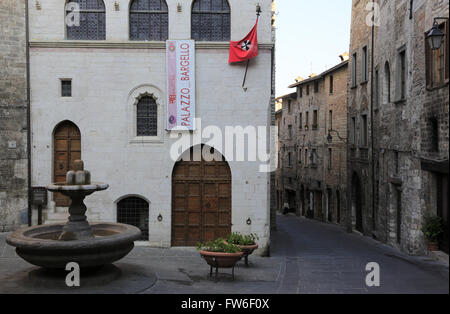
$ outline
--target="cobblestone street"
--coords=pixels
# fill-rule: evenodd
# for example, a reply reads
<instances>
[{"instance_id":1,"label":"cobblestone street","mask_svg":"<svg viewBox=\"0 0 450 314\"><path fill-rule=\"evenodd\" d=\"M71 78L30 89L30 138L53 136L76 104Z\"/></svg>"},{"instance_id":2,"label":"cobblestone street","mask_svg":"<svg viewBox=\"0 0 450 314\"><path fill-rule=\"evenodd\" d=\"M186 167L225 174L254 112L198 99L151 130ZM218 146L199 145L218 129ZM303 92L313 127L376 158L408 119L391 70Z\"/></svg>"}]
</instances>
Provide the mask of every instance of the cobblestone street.
<instances>
[{"instance_id":1,"label":"cobblestone street","mask_svg":"<svg viewBox=\"0 0 450 314\"><path fill-rule=\"evenodd\" d=\"M121 269L132 269L133 274L126 273L122 278L86 290L82 287L72 292L123 293L214 294L219 293L266 294L285 293L289 294L330 293L448 293L448 267L424 257L411 257L372 240L355 234L348 234L338 227L292 216L278 216L278 231L272 234L271 258L250 257L251 266L247 269L241 262L236 269L236 281L231 280L230 271L223 270L217 281L208 278L209 268L194 249L157 249L146 247L136 247L130 255L121 262L116 264ZM69 288L56 289L49 286L38 286L23 276L33 267L17 257L12 247L5 244L6 234L1 234L0 239L0 293L67 293ZM378 262L381 268L381 288L368 288L365 284L366 271L365 267L368 262ZM150 279L153 272L157 278L156 283Z\"/></svg>"}]
</instances>

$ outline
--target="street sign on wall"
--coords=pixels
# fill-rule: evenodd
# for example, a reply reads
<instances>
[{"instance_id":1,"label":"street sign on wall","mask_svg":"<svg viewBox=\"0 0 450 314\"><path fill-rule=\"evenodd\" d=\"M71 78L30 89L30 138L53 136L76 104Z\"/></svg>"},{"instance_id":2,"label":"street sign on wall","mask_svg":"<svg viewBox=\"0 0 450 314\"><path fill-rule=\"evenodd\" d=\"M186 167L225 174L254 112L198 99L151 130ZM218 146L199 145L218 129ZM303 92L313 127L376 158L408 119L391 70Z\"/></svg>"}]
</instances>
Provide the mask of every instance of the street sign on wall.
<instances>
[{"instance_id":1,"label":"street sign on wall","mask_svg":"<svg viewBox=\"0 0 450 314\"><path fill-rule=\"evenodd\" d=\"M167 74L167 130L195 130L195 42L192 40L169 40L166 42Z\"/></svg>"}]
</instances>

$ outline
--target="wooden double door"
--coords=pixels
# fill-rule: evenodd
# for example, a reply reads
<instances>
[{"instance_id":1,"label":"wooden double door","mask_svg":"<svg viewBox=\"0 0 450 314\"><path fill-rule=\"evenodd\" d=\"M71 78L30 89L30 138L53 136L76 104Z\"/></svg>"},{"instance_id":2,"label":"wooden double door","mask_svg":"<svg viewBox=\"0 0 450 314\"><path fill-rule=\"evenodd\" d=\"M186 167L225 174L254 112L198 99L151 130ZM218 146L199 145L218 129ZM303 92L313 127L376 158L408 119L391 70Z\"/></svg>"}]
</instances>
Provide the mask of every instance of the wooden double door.
<instances>
[{"instance_id":1,"label":"wooden double door","mask_svg":"<svg viewBox=\"0 0 450 314\"><path fill-rule=\"evenodd\" d=\"M195 246L201 242L212 241L219 237L226 237L231 231L231 212L232 208L231 187L231 171L226 161L206 161L202 160L197 162L193 161L181 161L176 164L173 172L172 181L172 246Z\"/></svg>"},{"instance_id":2,"label":"wooden double door","mask_svg":"<svg viewBox=\"0 0 450 314\"><path fill-rule=\"evenodd\" d=\"M54 163L53 167L54 171L54 182L62 183L66 181L66 174L68 171L73 169L73 161L81 159L81 136L80 131L76 125L69 121L61 122L55 129L54 134L54 157L53 159ZM60 193L53 193L53 199L58 207L68 207L70 204L70 199Z\"/></svg>"}]
</instances>

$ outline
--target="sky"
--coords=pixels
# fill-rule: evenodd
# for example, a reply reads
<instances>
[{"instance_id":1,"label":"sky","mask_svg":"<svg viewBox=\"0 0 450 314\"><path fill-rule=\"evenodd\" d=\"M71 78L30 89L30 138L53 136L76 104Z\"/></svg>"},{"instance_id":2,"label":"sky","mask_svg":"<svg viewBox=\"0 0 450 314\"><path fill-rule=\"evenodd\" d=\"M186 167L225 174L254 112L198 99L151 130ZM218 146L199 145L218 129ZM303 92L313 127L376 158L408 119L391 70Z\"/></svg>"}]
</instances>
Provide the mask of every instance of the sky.
<instances>
[{"instance_id":1,"label":"sky","mask_svg":"<svg viewBox=\"0 0 450 314\"><path fill-rule=\"evenodd\" d=\"M276 96L278 97L295 91L287 86L295 82L295 78L299 76L306 78L312 73L318 74L340 62L339 55L349 50L351 14L351 0L276 0L276 26L277 30L276 37Z\"/></svg>"}]
</instances>

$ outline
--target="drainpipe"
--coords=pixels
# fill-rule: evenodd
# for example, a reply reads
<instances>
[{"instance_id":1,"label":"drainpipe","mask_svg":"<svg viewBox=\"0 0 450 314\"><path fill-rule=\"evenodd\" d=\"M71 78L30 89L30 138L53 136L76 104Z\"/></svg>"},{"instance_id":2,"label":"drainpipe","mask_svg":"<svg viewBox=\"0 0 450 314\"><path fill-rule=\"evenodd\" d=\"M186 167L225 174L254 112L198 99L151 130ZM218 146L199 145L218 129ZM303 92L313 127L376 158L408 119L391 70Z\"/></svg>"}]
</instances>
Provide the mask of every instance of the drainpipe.
<instances>
[{"instance_id":1,"label":"drainpipe","mask_svg":"<svg viewBox=\"0 0 450 314\"><path fill-rule=\"evenodd\" d=\"M29 38L29 10L28 1L26 0L25 3L25 15L26 37L26 73L27 77L26 81L27 87L27 143L28 175L28 226L32 226L32 200L31 169L31 117L30 80L30 61Z\"/></svg>"},{"instance_id":2,"label":"drainpipe","mask_svg":"<svg viewBox=\"0 0 450 314\"><path fill-rule=\"evenodd\" d=\"M375 212L376 211L375 206L376 185L375 182L375 167L374 132L374 74L374 46L375 42L374 38L375 32L375 2L373 2L372 7L373 16L374 20L372 24L371 37L372 35L371 42L372 47L371 60L371 103L370 107L371 113L371 157L372 189L372 233L376 229Z\"/></svg>"}]
</instances>

